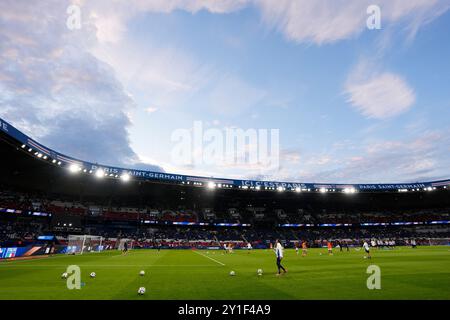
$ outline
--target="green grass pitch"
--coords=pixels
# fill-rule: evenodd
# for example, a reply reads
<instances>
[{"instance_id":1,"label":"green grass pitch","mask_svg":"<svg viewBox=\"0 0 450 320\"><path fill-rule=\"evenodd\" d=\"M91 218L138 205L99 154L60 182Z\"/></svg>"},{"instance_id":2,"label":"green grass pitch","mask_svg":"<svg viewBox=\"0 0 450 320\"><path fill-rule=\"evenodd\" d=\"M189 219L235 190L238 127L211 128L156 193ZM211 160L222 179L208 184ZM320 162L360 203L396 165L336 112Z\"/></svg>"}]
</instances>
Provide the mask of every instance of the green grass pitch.
<instances>
[{"instance_id":1,"label":"green grass pitch","mask_svg":"<svg viewBox=\"0 0 450 320\"><path fill-rule=\"evenodd\" d=\"M401 247L393 250L373 250L373 260L363 259L363 251L339 252L336 248L333 257L327 254L326 249L310 249L307 257L297 256L294 250L286 250L283 262L289 273L276 278L275 256L272 250L236 251L232 254L225 254L221 251L171 250L133 250L126 256L117 251L70 256L63 255L31 260L0 262L0 299L146 299L185 300L208 299L220 300L243 299L261 299L265 300L286 299L450 299L450 247L421 247L416 249ZM69 265L78 265L81 269L81 277L84 284L81 290L68 290L66 284L61 275ZM381 270L381 290L367 290L366 282L369 275L365 272L370 264L378 265ZM142 297L137 294L138 287L144 287L148 290ZM257 276L257 269L263 269L263 276ZM144 277L138 276L141 269L147 273ZM88 276L93 271L97 276L93 279ZM229 275L231 269L237 274L233 277Z\"/></svg>"}]
</instances>

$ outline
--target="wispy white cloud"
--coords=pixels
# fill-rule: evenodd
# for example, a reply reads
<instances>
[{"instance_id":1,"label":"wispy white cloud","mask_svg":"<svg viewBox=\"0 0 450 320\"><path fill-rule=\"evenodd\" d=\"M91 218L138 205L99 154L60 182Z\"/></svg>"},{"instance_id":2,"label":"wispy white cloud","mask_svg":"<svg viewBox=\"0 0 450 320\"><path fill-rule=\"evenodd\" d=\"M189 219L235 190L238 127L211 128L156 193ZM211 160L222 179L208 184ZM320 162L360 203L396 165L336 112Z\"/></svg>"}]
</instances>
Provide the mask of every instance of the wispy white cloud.
<instances>
[{"instance_id":1,"label":"wispy white cloud","mask_svg":"<svg viewBox=\"0 0 450 320\"><path fill-rule=\"evenodd\" d=\"M414 91L401 76L390 72L372 73L366 69L358 69L350 75L345 86L345 92L348 97L348 102L358 111L368 118L383 119L391 118L407 111L412 107L416 99Z\"/></svg>"},{"instance_id":2,"label":"wispy white cloud","mask_svg":"<svg viewBox=\"0 0 450 320\"><path fill-rule=\"evenodd\" d=\"M155 112L158 111L158 108L153 107L149 107L145 109L146 112L150 114Z\"/></svg>"},{"instance_id":3,"label":"wispy white cloud","mask_svg":"<svg viewBox=\"0 0 450 320\"><path fill-rule=\"evenodd\" d=\"M447 156L450 150L450 132L447 130L435 131L427 131L415 136L403 139L379 140L368 141L359 143L357 149L345 150L340 148L330 151L328 155L334 161L321 163L319 155L308 153L304 154L301 168L286 165L280 173L283 178L293 181L303 181L349 183L385 183L427 181L448 178L448 168L450 164L450 160Z\"/></svg>"},{"instance_id":4,"label":"wispy white cloud","mask_svg":"<svg viewBox=\"0 0 450 320\"><path fill-rule=\"evenodd\" d=\"M150 40L145 45L131 41L125 40L116 44L110 43L106 44L98 43L90 50L95 57L111 66L118 78L130 92L139 92L140 100L144 100L147 105L150 104L157 109L179 106L208 84L210 80L216 76L216 71L213 67L199 61L188 52L168 45L164 47L153 45Z\"/></svg>"},{"instance_id":5,"label":"wispy white cloud","mask_svg":"<svg viewBox=\"0 0 450 320\"><path fill-rule=\"evenodd\" d=\"M85 6L89 8L90 16L94 18L98 39L102 42L118 42L124 34L126 22L139 12L160 12L167 13L177 10L182 10L192 13L196 13L202 10L217 14L224 14L240 10L244 8L253 7L260 11L263 22L270 27L280 31L290 40L297 42L307 42L319 44L330 43L355 37L366 30L367 10L368 6L375 4L380 6L383 24L387 25L400 23L407 32L409 37L413 37L421 27L443 14L450 8L450 0L379 0L374 3L372 0L279 0L275 1L271 0L152 0L148 1L138 0L118 1L101 0L93 2L85 2Z\"/></svg>"},{"instance_id":6,"label":"wispy white cloud","mask_svg":"<svg viewBox=\"0 0 450 320\"><path fill-rule=\"evenodd\" d=\"M409 37L413 36L420 28L445 12L450 8L450 1L432 0L379 0L375 2L371 0L299 0L295 1L287 0L262 0L254 2L261 9L264 22L283 33L287 39L297 42L306 42L319 44L330 43L352 38L357 36L366 30L367 10L368 6L375 4L381 7L382 24L386 25L400 23L409 33Z\"/></svg>"},{"instance_id":7,"label":"wispy white cloud","mask_svg":"<svg viewBox=\"0 0 450 320\"><path fill-rule=\"evenodd\" d=\"M83 10L87 11L89 17L93 22L97 30L96 35L100 43L117 43L121 41L126 31L126 23L137 14L145 12L169 13L175 10L183 10L194 14L202 10L208 11L215 14L224 14L239 10L251 3L251 0L148 0L133 0L121 1L100 0L96 1L87 1L83 3Z\"/></svg>"}]
</instances>

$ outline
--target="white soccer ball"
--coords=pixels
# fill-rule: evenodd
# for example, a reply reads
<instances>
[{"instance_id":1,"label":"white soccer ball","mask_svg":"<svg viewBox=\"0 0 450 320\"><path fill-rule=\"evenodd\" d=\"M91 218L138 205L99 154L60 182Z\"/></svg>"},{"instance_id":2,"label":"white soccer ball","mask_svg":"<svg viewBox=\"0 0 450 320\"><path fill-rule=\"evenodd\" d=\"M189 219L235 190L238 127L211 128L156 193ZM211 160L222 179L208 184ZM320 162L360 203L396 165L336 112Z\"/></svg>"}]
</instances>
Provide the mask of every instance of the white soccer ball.
<instances>
[{"instance_id":1,"label":"white soccer ball","mask_svg":"<svg viewBox=\"0 0 450 320\"><path fill-rule=\"evenodd\" d=\"M90 275L91 278L95 278L96 277L96 273L95 272L91 272Z\"/></svg>"},{"instance_id":2,"label":"white soccer ball","mask_svg":"<svg viewBox=\"0 0 450 320\"><path fill-rule=\"evenodd\" d=\"M140 287L138 290L138 294L140 295L144 295L146 291L146 288L144 287Z\"/></svg>"},{"instance_id":3,"label":"white soccer ball","mask_svg":"<svg viewBox=\"0 0 450 320\"><path fill-rule=\"evenodd\" d=\"M263 271L262 269L258 269L257 272L257 273L260 277L261 275L262 277Z\"/></svg>"},{"instance_id":4,"label":"white soccer ball","mask_svg":"<svg viewBox=\"0 0 450 320\"><path fill-rule=\"evenodd\" d=\"M141 270L143 271L140 271L139 275L140 273L140 276L144 276L145 275L145 271Z\"/></svg>"},{"instance_id":5,"label":"white soccer ball","mask_svg":"<svg viewBox=\"0 0 450 320\"><path fill-rule=\"evenodd\" d=\"M235 276L235 271L230 271L230 276Z\"/></svg>"},{"instance_id":6,"label":"white soccer ball","mask_svg":"<svg viewBox=\"0 0 450 320\"><path fill-rule=\"evenodd\" d=\"M68 277L68 273L64 272L61 276L62 279L67 279Z\"/></svg>"}]
</instances>

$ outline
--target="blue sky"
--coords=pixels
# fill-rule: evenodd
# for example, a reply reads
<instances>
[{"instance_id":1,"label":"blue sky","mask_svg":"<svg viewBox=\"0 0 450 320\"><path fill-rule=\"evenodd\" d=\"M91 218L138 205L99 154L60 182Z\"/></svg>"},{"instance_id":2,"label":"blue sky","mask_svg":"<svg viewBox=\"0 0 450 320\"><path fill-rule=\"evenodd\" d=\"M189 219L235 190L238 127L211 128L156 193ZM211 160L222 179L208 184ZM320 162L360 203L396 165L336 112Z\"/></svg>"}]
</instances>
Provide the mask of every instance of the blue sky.
<instances>
[{"instance_id":1,"label":"blue sky","mask_svg":"<svg viewBox=\"0 0 450 320\"><path fill-rule=\"evenodd\" d=\"M233 178L263 177L267 179L309 182L404 182L448 178L450 163L450 44L447 37L450 26L450 1L410 0L287 1L255 0L85 1L41 1L32 7L25 1L1 1L0 10L0 116L54 149L87 160L108 164L180 173ZM191 129L195 121L202 121L205 128L280 129L280 170L267 172L264 167L209 165L181 166L173 161L171 135L176 129ZM382 26L380 30L367 30L367 7L372 4L380 5ZM67 6L77 4L81 11L81 29L71 30L66 27Z\"/></svg>"}]
</instances>

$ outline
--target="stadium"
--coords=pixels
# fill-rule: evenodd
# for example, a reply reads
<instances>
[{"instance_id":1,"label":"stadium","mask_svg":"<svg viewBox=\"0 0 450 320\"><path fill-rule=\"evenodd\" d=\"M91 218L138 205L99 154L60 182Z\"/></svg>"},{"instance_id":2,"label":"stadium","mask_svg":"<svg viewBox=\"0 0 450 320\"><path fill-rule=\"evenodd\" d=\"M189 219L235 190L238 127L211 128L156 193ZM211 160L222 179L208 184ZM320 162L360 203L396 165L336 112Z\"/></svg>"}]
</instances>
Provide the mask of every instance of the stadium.
<instances>
[{"instance_id":1,"label":"stadium","mask_svg":"<svg viewBox=\"0 0 450 320\"><path fill-rule=\"evenodd\" d=\"M64 155L41 144L1 119L1 125L0 262L0 299L74 299L229 300L366 299L448 299L450 295L450 228L450 180L392 184L326 184L222 179L135 170L96 164ZM381 290L368 290L368 267L374 264L381 269ZM283 264L287 271L279 277L273 251L278 239L285 250ZM69 290L70 266L78 266L80 277L77 290ZM370 245L370 256L363 248L364 242Z\"/></svg>"},{"instance_id":2,"label":"stadium","mask_svg":"<svg viewBox=\"0 0 450 320\"><path fill-rule=\"evenodd\" d=\"M198 319L239 317L249 319L288 319L305 316L335 318L340 312L347 317L385 316L390 307L404 318L422 311L426 317L448 309L450 298L450 68L450 0L47 0L34 1L0 0L0 303L5 315L59 317L71 316L108 318L135 317Z\"/></svg>"}]
</instances>

